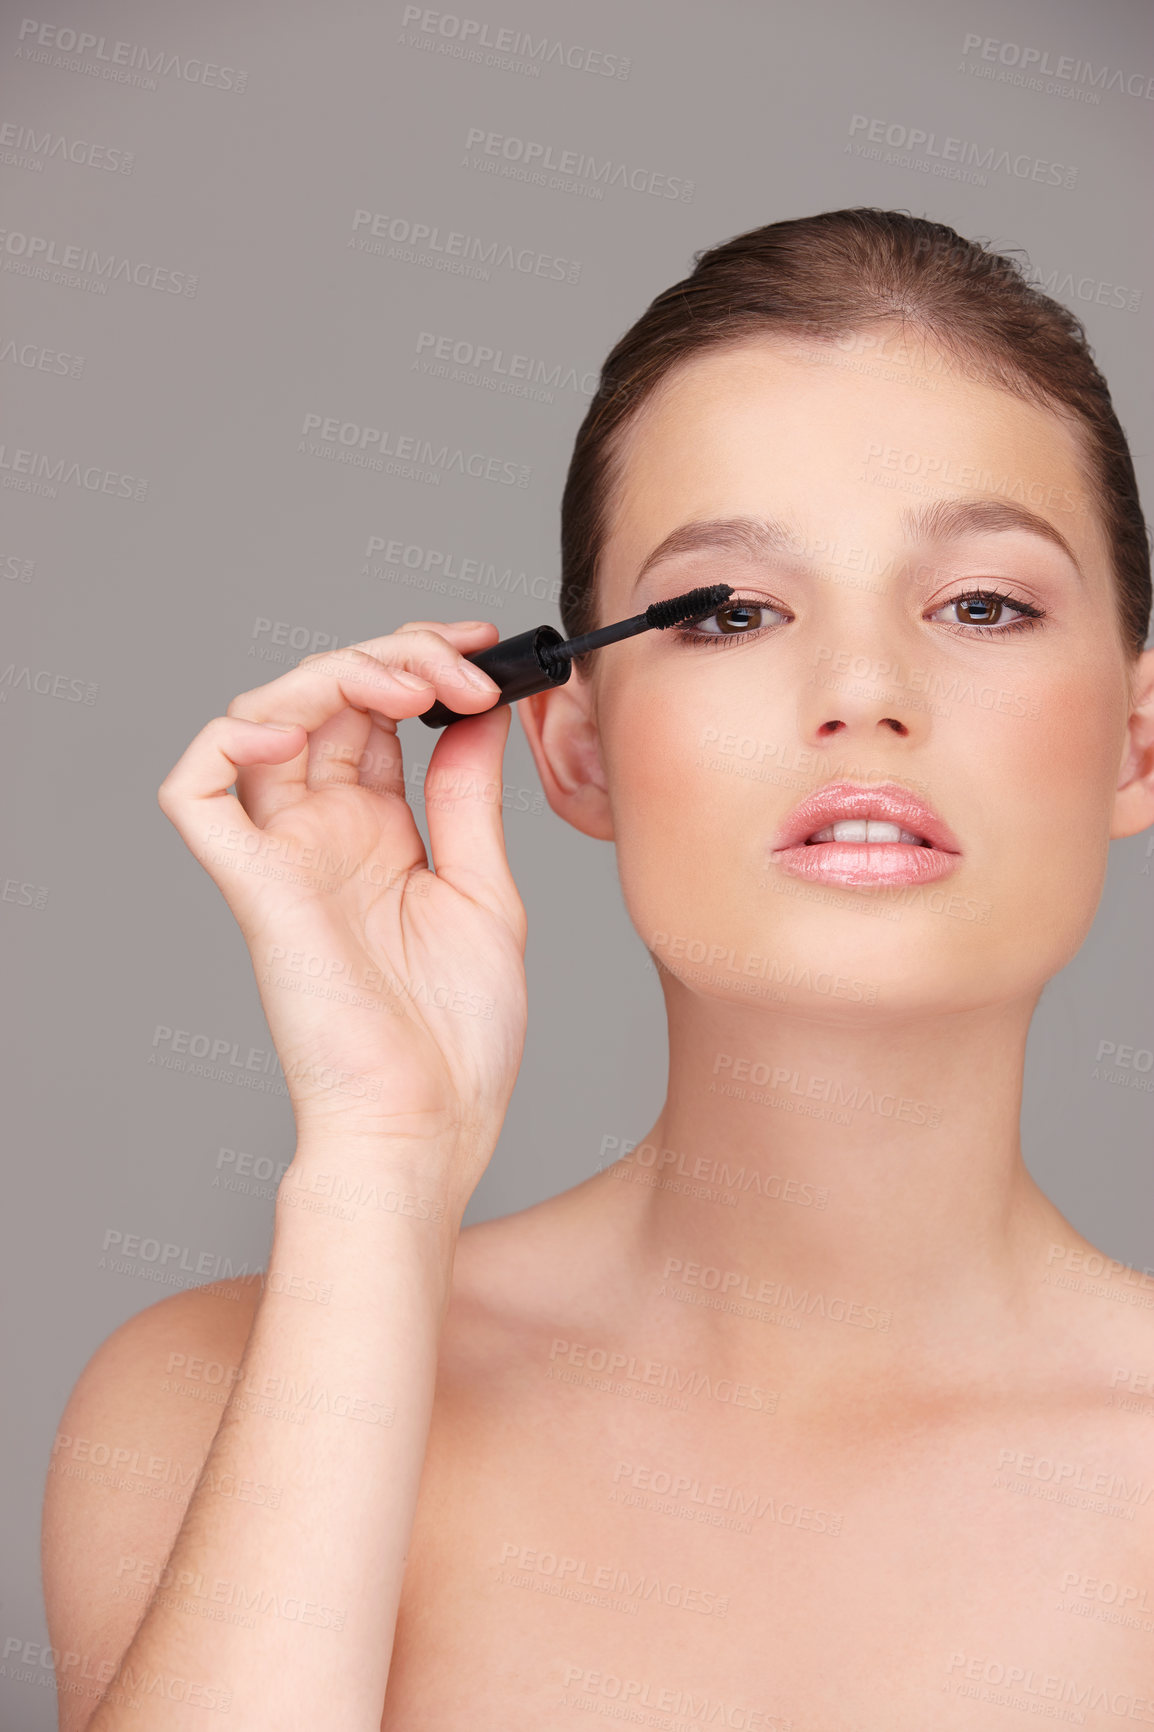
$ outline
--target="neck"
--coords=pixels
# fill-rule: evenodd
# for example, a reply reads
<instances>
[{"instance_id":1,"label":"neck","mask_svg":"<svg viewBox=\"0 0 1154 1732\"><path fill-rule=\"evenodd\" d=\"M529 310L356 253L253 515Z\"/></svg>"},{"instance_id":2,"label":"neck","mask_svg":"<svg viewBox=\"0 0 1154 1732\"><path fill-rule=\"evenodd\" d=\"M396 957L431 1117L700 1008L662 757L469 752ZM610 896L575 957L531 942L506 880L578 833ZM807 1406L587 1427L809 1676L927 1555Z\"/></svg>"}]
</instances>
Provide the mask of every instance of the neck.
<instances>
[{"instance_id":1,"label":"neck","mask_svg":"<svg viewBox=\"0 0 1154 1732\"><path fill-rule=\"evenodd\" d=\"M1042 1281L1048 1244L1081 1240L1032 1180L1020 1154L1019 1119L1025 1044L1035 1000L853 1026L712 1000L664 978L669 1016L669 1084L665 1105L653 1128L612 1170L647 1293L661 1293L654 1316L680 1315L686 1339L709 1351L778 1357L815 1384L859 1370L872 1378L884 1367L924 1379L967 1357L978 1367L1022 1331L1045 1301ZM733 1305L756 1307L761 1319L740 1323ZM801 1328L783 1321L801 1300Z\"/></svg>"}]
</instances>

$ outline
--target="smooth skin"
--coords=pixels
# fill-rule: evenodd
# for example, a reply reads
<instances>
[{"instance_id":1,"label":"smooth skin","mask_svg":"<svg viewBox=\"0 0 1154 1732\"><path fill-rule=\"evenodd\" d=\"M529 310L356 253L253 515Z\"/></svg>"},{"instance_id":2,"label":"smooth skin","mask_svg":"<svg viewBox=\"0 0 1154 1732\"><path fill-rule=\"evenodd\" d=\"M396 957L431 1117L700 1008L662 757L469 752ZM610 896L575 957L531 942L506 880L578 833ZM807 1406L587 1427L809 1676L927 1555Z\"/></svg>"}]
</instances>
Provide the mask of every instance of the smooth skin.
<instances>
[{"instance_id":1,"label":"smooth skin","mask_svg":"<svg viewBox=\"0 0 1154 1732\"><path fill-rule=\"evenodd\" d=\"M56 1473L48 1477L44 1574L56 1645L225 1689L245 1727L578 1728L622 1702L676 1719L722 1703L728 1725L893 1731L989 1725L991 1707L1080 1701L1091 1727L1145 1714L1154 1605L1154 1398L1153 1279L1102 1258L1033 1183L1018 1130L1026 1033L1042 986L1077 952L1098 907L1110 842L1154 823L1154 651L1126 655L1094 495L1071 427L916 344L872 374L848 352L766 337L694 359L668 380L631 426L601 574L600 622L703 583L729 581L766 628L720 647L653 631L602 652L591 672L518 705L551 808L585 834L614 842L628 913L658 962L671 1043L666 1102L638 1149L557 1198L461 1232L459 1218L496 1143L524 1041L523 914L504 860L497 803L505 709L445 729L426 778L437 903L404 801L393 722L432 700L380 685L375 662L435 673L436 694L464 709L452 664L497 629L422 621L244 694L197 738L162 789L162 805L217 880L244 930L297 1111L299 1149L280 1190L268 1282L194 1290L147 1308L100 1347L73 1393L60 1428L215 1468L184 1507ZM779 826L802 797L835 777L904 782L947 820L963 850L940 901L799 885L766 857ZM278 889L208 856L207 827L225 807L232 764L243 822L397 868L376 900L352 873L338 891ZM163 1386L173 1353L244 1367L243 1386L274 1370L393 1403L389 1427L311 1412L304 1426L231 1402L226 1411ZM271 944L291 945L408 982L453 981L493 998L490 1022L385 989L389 1012L309 998L264 966ZM935 499L1018 498L1061 531L1074 556L1024 530L914 541L901 514ZM739 516L787 520L796 541L766 564L703 550L635 574L679 524ZM249 1629L204 1614L207 1579L308 1590L314 1623L267 1612ZM99 1709L62 1695L63 1730L202 1725L205 1713L158 1692L134 1710L125 1691ZM983 582L1045 610L1034 629L1004 635L967 623L952 599ZM201 1596L153 1595L124 1558L163 1560L172 1554ZM444 1203L441 1223L362 1204L370 1181ZM278 1509L229 1495L225 1471L284 1490ZM309 729L306 754L251 727L274 717ZM352 781L370 743L385 754L375 785ZM328 1306L291 1296L303 1277L333 1285ZM337 1177L356 1216L320 1212ZM772 1088L735 1080L761 1063L780 1079ZM823 1109L832 1083L857 1106ZM855 679L858 655L891 671ZM776 961L774 988L749 959Z\"/></svg>"}]
</instances>

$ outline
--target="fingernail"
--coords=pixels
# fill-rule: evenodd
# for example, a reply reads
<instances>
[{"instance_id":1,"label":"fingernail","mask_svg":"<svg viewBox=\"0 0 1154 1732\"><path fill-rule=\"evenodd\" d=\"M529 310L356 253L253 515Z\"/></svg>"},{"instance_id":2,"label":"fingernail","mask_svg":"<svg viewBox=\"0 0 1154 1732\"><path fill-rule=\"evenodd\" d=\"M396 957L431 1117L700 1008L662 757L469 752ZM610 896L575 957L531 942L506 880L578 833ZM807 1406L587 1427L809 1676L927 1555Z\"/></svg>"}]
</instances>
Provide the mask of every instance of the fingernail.
<instances>
[{"instance_id":1,"label":"fingernail","mask_svg":"<svg viewBox=\"0 0 1154 1732\"><path fill-rule=\"evenodd\" d=\"M467 661L462 661L461 666L461 671L465 679L477 689L489 692L497 689L494 681L480 669Z\"/></svg>"},{"instance_id":2,"label":"fingernail","mask_svg":"<svg viewBox=\"0 0 1154 1732\"><path fill-rule=\"evenodd\" d=\"M399 669L390 670L394 680L406 687L415 690L428 690L429 682L407 670Z\"/></svg>"}]
</instances>

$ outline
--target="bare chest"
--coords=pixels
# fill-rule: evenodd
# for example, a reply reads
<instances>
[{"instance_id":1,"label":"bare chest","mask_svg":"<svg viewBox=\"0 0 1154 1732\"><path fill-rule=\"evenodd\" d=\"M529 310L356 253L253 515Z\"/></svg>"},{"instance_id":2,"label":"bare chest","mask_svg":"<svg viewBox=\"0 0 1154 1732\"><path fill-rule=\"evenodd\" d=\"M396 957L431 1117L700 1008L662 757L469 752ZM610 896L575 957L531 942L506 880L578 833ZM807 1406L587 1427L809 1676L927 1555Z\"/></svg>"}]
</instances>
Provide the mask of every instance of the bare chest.
<instances>
[{"instance_id":1,"label":"bare chest","mask_svg":"<svg viewBox=\"0 0 1154 1732\"><path fill-rule=\"evenodd\" d=\"M560 1383L530 1369L494 1382L439 1388L400 1613L381 1732L528 1732L589 1724L588 1714L672 1729L717 1725L757 1732L909 1732L989 1724L991 1707L1092 1727L1154 1722L1154 1400L1142 1411L1106 1401L1055 1417L1016 1404L1011 1410L900 1424L860 1412L807 1431L780 1409L729 1386L671 1403L624 1378Z\"/></svg>"}]
</instances>

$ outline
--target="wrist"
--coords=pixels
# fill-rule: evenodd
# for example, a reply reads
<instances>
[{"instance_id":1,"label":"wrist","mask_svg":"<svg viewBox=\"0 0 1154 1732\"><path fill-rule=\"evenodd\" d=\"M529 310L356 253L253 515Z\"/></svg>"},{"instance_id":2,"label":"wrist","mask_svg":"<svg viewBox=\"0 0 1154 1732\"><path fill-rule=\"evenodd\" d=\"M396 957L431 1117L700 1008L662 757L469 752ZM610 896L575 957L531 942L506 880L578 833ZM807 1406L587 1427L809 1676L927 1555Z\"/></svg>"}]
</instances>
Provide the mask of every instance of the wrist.
<instances>
[{"instance_id":1,"label":"wrist","mask_svg":"<svg viewBox=\"0 0 1154 1732\"><path fill-rule=\"evenodd\" d=\"M330 1145L293 1158L277 1189L277 1209L343 1222L392 1217L456 1233L465 1205L452 1194L442 1172L431 1161L348 1160L343 1150Z\"/></svg>"},{"instance_id":2,"label":"wrist","mask_svg":"<svg viewBox=\"0 0 1154 1732\"><path fill-rule=\"evenodd\" d=\"M339 1221L394 1218L431 1230L436 1227L456 1235L466 1207L493 1149L473 1152L462 1147L460 1138L408 1137L385 1136L378 1133L355 1134L326 1132L298 1137L297 1149L278 1186L277 1209Z\"/></svg>"}]
</instances>

